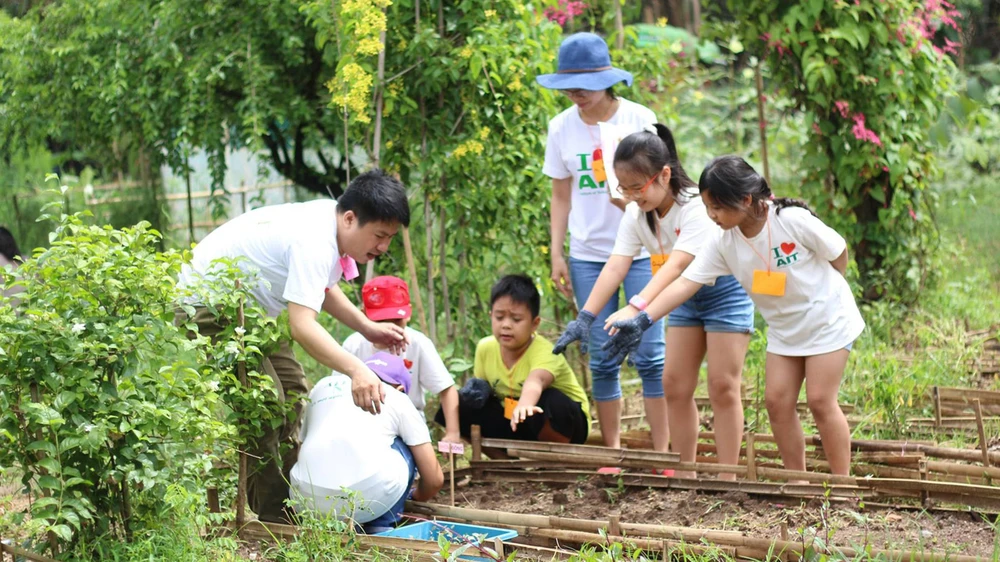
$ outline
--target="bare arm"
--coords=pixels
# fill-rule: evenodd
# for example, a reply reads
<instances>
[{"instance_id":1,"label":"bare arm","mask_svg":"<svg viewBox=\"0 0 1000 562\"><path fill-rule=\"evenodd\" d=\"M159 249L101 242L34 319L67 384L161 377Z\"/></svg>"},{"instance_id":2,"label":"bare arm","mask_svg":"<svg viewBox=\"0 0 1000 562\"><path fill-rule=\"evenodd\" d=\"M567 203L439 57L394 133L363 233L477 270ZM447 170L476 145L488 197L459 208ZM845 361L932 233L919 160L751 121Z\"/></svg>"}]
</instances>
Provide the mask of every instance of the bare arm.
<instances>
[{"instance_id":1,"label":"bare arm","mask_svg":"<svg viewBox=\"0 0 1000 562\"><path fill-rule=\"evenodd\" d=\"M459 402L458 391L454 385L439 393L440 402L445 421L445 435L442 440L448 442L457 443L461 443L459 419Z\"/></svg>"},{"instance_id":2,"label":"bare arm","mask_svg":"<svg viewBox=\"0 0 1000 562\"><path fill-rule=\"evenodd\" d=\"M568 229L568 219L571 207L571 178L552 179L552 192L550 210L550 251L552 278L557 288L568 298L572 298L572 291L568 268L563 251Z\"/></svg>"},{"instance_id":3,"label":"bare arm","mask_svg":"<svg viewBox=\"0 0 1000 562\"><path fill-rule=\"evenodd\" d=\"M665 316L692 297L703 285L680 276L658 295L654 299L647 307L645 311L649 318L654 322ZM613 322L611 318L605 325L605 329L612 335L618 331L610 326Z\"/></svg>"},{"instance_id":4,"label":"bare arm","mask_svg":"<svg viewBox=\"0 0 1000 562\"><path fill-rule=\"evenodd\" d=\"M433 448L429 442L409 447L413 456L418 473L420 477L417 483L417 487L413 494L413 500L418 501L426 501L432 499L440 490L444 483L444 477Z\"/></svg>"},{"instance_id":5,"label":"bare arm","mask_svg":"<svg viewBox=\"0 0 1000 562\"><path fill-rule=\"evenodd\" d=\"M361 360L346 352L317 321L318 313L310 308L294 303L289 303L289 323L292 339L299 343L309 355L325 366L343 373L352 379L352 392L356 406L372 413L380 413L385 396L383 388L378 378Z\"/></svg>"},{"instance_id":6,"label":"bare arm","mask_svg":"<svg viewBox=\"0 0 1000 562\"><path fill-rule=\"evenodd\" d=\"M394 324L386 322L372 322L356 305L352 303L337 285L327 290L321 310L329 314L373 343L388 347L392 353L399 354L405 351L407 341L404 329Z\"/></svg>"},{"instance_id":7,"label":"bare arm","mask_svg":"<svg viewBox=\"0 0 1000 562\"><path fill-rule=\"evenodd\" d=\"M542 409L537 407L538 401L542 392L554 383L554 376L547 370L541 369L537 369L530 372L522 388L521 396L511 418L511 429L516 432L517 425L528 417L536 413L542 413Z\"/></svg>"},{"instance_id":8,"label":"bare arm","mask_svg":"<svg viewBox=\"0 0 1000 562\"><path fill-rule=\"evenodd\" d=\"M693 260L694 256L685 252L679 251L671 254L666 264L659 269L656 274L638 295L642 299L648 303L652 300L674 281L678 279L680 275ZM629 319L641 312L635 307L629 304L612 314L605 323L610 324L616 321Z\"/></svg>"},{"instance_id":9,"label":"bare arm","mask_svg":"<svg viewBox=\"0 0 1000 562\"><path fill-rule=\"evenodd\" d=\"M585 304L582 308L596 315L607 303L617 290L625 278L633 261L632 257L620 255L611 255L601 272Z\"/></svg>"},{"instance_id":10,"label":"bare arm","mask_svg":"<svg viewBox=\"0 0 1000 562\"><path fill-rule=\"evenodd\" d=\"M846 247L842 254L830 262L834 269L836 269L841 275L846 277L846 270L848 262L848 251Z\"/></svg>"}]
</instances>

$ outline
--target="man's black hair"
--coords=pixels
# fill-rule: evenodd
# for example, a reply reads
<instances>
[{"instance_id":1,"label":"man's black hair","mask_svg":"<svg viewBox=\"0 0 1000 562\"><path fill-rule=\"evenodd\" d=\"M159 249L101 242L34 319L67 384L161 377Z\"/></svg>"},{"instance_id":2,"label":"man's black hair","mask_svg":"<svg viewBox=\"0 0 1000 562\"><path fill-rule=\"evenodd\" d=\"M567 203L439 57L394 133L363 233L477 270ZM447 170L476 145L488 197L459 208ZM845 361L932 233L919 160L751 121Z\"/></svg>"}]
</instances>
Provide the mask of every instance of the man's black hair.
<instances>
[{"instance_id":1,"label":"man's black hair","mask_svg":"<svg viewBox=\"0 0 1000 562\"><path fill-rule=\"evenodd\" d=\"M353 211L362 226L370 222L398 223L408 227L410 220L410 211L405 188L399 180L379 169L374 169L358 176L352 181L345 192L338 200L338 212Z\"/></svg>"},{"instance_id":2,"label":"man's black hair","mask_svg":"<svg viewBox=\"0 0 1000 562\"><path fill-rule=\"evenodd\" d=\"M15 261L15 257L19 261L23 261L23 256L18 246L12 233L7 228L0 226L0 253L10 261Z\"/></svg>"},{"instance_id":3,"label":"man's black hair","mask_svg":"<svg viewBox=\"0 0 1000 562\"><path fill-rule=\"evenodd\" d=\"M492 308L496 301L500 298L506 296L516 303L521 303L527 305L531 312L533 318L538 317L540 312L540 295L533 281L528 276L520 274L511 274L503 277L495 283L491 290L490 307Z\"/></svg>"}]
</instances>

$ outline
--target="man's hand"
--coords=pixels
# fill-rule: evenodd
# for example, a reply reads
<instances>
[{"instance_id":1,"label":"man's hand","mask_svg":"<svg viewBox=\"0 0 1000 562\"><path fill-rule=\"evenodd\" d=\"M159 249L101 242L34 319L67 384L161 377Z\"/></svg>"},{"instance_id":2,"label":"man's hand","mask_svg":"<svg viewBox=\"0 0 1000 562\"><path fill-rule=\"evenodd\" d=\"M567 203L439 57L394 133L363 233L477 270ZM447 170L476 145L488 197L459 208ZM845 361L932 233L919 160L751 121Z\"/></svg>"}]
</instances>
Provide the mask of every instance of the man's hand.
<instances>
[{"instance_id":1,"label":"man's hand","mask_svg":"<svg viewBox=\"0 0 1000 562\"><path fill-rule=\"evenodd\" d=\"M357 372L352 377L352 393L354 400L356 406L374 415L381 413L381 405L385 399L385 391L380 379L367 367Z\"/></svg>"},{"instance_id":2,"label":"man's hand","mask_svg":"<svg viewBox=\"0 0 1000 562\"><path fill-rule=\"evenodd\" d=\"M378 322L368 321L365 329L362 334L369 342L389 349L390 352L396 355L402 354L406 349L408 342L404 329L397 325L390 322Z\"/></svg>"},{"instance_id":3,"label":"man's hand","mask_svg":"<svg viewBox=\"0 0 1000 562\"><path fill-rule=\"evenodd\" d=\"M569 299L573 300L573 293L568 266L565 260L560 256L553 256L551 263L551 278L555 284L556 288Z\"/></svg>"}]
</instances>

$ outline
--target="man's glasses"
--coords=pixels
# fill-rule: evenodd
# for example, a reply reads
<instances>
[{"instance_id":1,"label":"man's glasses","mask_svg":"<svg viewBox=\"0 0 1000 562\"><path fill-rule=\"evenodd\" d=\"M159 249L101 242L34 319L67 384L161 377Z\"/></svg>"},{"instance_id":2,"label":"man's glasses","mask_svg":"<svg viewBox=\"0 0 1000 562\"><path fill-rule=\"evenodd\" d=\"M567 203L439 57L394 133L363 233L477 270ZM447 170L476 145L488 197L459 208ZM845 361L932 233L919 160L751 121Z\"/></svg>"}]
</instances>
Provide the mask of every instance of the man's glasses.
<instances>
[{"instance_id":1,"label":"man's glasses","mask_svg":"<svg viewBox=\"0 0 1000 562\"><path fill-rule=\"evenodd\" d=\"M633 188L625 188L620 183L617 187L617 191L624 197L630 199L635 199L642 196L654 181L661 174L658 172L647 181L642 187L637 189Z\"/></svg>"}]
</instances>

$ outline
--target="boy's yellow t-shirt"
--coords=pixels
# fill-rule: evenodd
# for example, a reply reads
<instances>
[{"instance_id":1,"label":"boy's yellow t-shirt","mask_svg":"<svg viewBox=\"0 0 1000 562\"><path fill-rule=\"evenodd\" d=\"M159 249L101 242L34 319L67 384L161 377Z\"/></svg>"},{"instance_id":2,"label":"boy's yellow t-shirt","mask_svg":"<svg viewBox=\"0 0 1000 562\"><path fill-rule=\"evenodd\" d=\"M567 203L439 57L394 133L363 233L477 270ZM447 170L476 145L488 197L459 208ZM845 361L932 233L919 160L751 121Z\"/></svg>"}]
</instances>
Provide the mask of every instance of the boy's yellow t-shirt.
<instances>
[{"instance_id":1,"label":"boy's yellow t-shirt","mask_svg":"<svg viewBox=\"0 0 1000 562\"><path fill-rule=\"evenodd\" d=\"M489 382L495 393L501 398L519 398L522 387L528 376L533 370L542 369L550 372L554 378L552 388L560 391L572 400L581 405L589 423L591 419L588 399L575 374L563 355L552 354L553 344L537 334L523 355L511 369L507 369L503 362L499 343L494 336L484 337L477 345L474 363L474 375Z\"/></svg>"}]
</instances>

